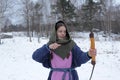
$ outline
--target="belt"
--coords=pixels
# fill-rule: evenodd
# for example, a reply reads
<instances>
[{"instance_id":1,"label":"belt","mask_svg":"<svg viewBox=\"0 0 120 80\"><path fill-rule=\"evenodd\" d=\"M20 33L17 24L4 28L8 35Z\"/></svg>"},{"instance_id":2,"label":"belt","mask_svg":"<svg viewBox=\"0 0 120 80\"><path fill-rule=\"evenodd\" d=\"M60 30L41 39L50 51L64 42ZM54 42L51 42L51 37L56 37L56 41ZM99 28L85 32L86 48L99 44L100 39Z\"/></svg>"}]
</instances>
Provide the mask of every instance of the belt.
<instances>
[{"instance_id":1,"label":"belt","mask_svg":"<svg viewBox=\"0 0 120 80\"><path fill-rule=\"evenodd\" d=\"M63 77L62 75L62 80L66 80L65 79L67 72L69 72L69 80L72 80L72 71L76 69L72 68L51 68L51 71L55 71L64 72Z\"/></svg>"}]
</instances>

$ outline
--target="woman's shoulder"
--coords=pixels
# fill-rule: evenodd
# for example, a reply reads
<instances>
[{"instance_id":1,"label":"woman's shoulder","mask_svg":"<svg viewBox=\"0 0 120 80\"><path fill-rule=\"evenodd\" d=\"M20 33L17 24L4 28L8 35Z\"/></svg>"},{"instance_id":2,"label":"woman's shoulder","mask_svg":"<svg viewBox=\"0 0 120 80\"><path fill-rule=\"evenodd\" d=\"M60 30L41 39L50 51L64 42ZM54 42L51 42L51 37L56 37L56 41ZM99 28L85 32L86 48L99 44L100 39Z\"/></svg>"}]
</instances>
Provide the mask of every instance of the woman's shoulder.
<instances>
[{"instance_id":1,"label":"woman's shoulder","mask_svg":"<svg viewBox=\"0 0 120 80\"><path fill-rule=\"evenodd\" d=\"M74 42L75 44L74 43L73 49L79 48L79 47L76 42Z\"/></svg>"}]
</instances>

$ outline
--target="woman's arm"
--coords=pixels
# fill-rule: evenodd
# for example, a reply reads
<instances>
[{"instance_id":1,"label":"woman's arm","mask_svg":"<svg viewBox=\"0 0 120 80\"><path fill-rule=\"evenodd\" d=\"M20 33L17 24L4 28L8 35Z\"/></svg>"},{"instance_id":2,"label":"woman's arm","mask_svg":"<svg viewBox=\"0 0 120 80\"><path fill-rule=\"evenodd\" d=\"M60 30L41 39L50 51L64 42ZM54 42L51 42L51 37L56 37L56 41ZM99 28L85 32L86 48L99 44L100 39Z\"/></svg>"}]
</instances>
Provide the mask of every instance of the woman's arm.
<instances>
[{"instance_id":1,"label":"woman's arm","mask_svg":"<svg viewBox=\"0 0 120 80\"><path fill-rule=\"evenodd\" d=\"M43 63L45 59L44 59L46 55L50 53L50 49L49 49L48 45L44 44L46 45L44 45L40 48L35 51L32 56L33 59L38 62Z\"/></svg>"},{"instance_id":2,"label":"woman's arm","mask_svg":"<svg viewBox=\"0 0 120 80\"><path fill-rule=\"evenodd\" d=\"M84 52L76 45L75 45L72 52L73 52L75 60L75 62L76 66L80 66L80 65L85 63L91 59L91 58L88 54L88 52Z\"/></svg>"}]
</instances>

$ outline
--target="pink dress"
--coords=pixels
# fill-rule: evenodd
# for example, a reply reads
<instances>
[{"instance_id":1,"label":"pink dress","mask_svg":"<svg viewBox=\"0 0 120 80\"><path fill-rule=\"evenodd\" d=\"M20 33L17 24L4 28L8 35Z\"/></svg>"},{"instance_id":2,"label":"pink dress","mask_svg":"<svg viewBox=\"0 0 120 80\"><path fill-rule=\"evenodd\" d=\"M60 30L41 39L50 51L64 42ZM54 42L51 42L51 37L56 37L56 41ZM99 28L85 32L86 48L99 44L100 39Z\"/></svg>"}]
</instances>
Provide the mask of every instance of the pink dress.
<instances>
[{"instance_id":1,"label":"pink dress","mask_svg":"<svg viewBox=\"0 0 120 80\"><path fill-rule=\"evenodd\" d=\"M64 60L53 52L52 51L53 55L53 59L51 61L52 68L70 68L71 67L72 59L72 55L71 51L70 54L69 58L65 58ZM62 79L64 72L58 71L53 71L51 78L51 80L62 80ZM68 71L65 77L65 80L69 80L69 73Z\"/></svg>"}]
</instances>

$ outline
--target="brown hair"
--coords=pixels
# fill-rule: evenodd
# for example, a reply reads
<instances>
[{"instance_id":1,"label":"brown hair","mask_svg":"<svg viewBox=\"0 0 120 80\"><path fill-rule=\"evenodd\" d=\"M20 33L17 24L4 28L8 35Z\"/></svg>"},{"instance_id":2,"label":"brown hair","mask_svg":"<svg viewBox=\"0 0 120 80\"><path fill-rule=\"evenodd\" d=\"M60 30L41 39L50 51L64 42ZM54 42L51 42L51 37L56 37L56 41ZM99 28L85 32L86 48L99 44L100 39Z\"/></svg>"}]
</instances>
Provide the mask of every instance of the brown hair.
<instances>
[{"instance_id":1,"label":"brown hair","mask_svg":"<svg viewBox=\"0 0 120 80\"><path fill-rule=\"evenodd\" d=\"M61 28L59 27L64 26L66 29L66 37L69 38L70 38L67 28L66 24L62 21L58 21L55 25L55 29L57 32L58 28Z\"/></svg>"}]
</instances>

